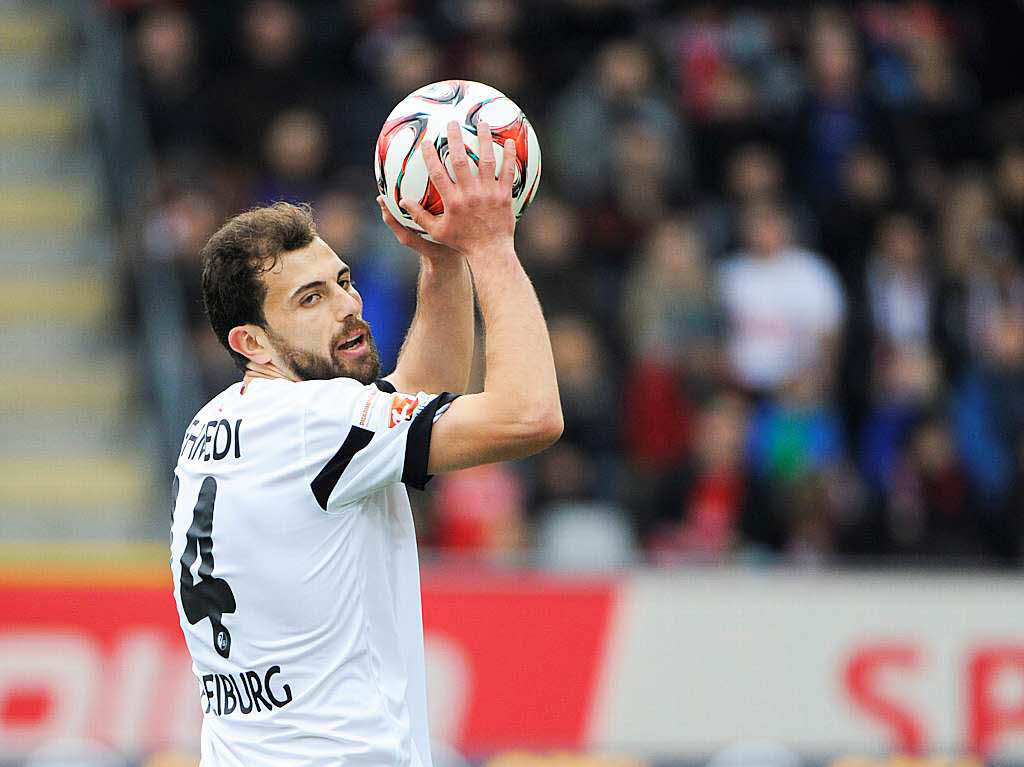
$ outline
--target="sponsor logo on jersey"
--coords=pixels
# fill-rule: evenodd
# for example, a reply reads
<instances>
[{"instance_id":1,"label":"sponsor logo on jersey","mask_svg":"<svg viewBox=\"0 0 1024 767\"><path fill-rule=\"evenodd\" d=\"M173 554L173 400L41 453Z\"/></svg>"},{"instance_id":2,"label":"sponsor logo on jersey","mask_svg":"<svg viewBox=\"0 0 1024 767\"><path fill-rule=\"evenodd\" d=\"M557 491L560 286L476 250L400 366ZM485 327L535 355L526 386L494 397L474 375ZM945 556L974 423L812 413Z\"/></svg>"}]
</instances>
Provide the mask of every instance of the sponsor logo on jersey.
<instances>
[{"instance_id":1,"label":"sponsor logo on jersey","mask_svg":"<svg viewBox=\"0 0 1024 767\"><path fill-rule=\"evenodd\" d=\"M364 404L362 408L360 417L357 425L362 428L366 427L369 420L371 407L379 394L372 393L367 395Z\"/></svg>"},{"instance_id":2,"label":"sponsor logo on jersey","mask_svg":"<svg viewBox=\"0 0 1024 767\"><path fill-rule=\"evenodd\" d=\"M394 394L390 406L388 429L393 428L403 421L411 420L419 403L417 398L408 396L401 394Z\"/></svg>"}]
</instances>

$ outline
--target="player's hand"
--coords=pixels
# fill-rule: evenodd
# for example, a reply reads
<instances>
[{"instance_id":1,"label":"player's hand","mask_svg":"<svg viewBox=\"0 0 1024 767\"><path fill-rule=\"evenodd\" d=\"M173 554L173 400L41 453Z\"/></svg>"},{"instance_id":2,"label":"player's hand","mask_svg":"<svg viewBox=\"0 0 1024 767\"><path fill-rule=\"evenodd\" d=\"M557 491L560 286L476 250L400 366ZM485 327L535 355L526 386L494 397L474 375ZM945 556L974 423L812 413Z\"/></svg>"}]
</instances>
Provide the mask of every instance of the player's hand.
<instances>
[{"instance_id":1,"label":"player's hand","mask_svg":"<svg viewBox=\"0 0 1024 767\"><path fill-rule=\"evenodd\" d=\"M453 121L446 126L454 181L442 163L432 142L421 142L421 151L430 176L444 204L444 212L438 216L431 215L416 201L404 199L399 203L420 227L438 241L466 255L476 254L495 249L512 248L515 224L512 202L512 187L515 170L515 146L512 140L505 141L501 177L495 178L496 163L490 127L484 122L478 123L479 153L479 173L471 174L470 161L457 123Z\"/></svg>"},{"instance_id":2,"label":"player's hand","mask_svg":"<svg viewBox=\"0 0 1024 767\"><path fill-rule=\"evenodd\" d=\"M463 257L458 252L445 245L428 241L409 228L400 224L387 207L383 196L378 195L377 202L381 209L382 219L395 236L399 243L413 250L423 257L435 263L442 263L443 261Z\"/></svg>"}]
</instances>

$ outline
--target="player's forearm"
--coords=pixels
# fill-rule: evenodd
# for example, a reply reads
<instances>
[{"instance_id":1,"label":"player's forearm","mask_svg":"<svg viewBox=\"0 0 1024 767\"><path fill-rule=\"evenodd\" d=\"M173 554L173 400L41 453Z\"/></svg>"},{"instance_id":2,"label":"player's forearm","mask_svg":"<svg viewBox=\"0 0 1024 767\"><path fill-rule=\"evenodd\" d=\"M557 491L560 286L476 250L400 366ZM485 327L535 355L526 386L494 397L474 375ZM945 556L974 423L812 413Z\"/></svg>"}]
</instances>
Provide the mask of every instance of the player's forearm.
<instances>
[{"instance_id":1,"label":"player's forearm","mask_svg":"<svg viewBox=\"0 0 1024 767\"><path fill-rule=\"evenodd\" d=\"M429 260L422 257L418 287L416 312L398 359L395 376L397 388L404 391L449 392L462 393L467 388L471 367L474 341L473 290L469 269L463 257Z\"/></svg>"},{"instance_id":2,"label":"player's forearm","mask_svg":"<svg viewBox=\"0 0 1024 767\"><path fill-rule=\"evenodd\" d=\"M536 293L511 246L495 251L470 255L485 331L486 343L484 394L493 397L495 403L511 416L527 422L543 422L561 429L562 418L555 369L548 331Z\"/></svg>"}]
</instances>

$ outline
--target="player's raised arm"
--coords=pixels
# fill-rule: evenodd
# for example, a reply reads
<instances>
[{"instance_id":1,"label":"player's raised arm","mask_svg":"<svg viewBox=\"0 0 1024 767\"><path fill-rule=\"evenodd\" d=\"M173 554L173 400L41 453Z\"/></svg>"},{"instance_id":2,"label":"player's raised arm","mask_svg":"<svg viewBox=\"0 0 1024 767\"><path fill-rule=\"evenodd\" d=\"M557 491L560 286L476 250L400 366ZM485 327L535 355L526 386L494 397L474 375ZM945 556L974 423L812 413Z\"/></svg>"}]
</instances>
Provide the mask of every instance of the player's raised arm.
<instances>
[{"instance_id":1,"label":"player's raised arm","mask_svg":"<svg viewBox=\"0 0 1024 767\"><path fill-rule=\"evenodd\" d=\"M431 143L421 145L431 178L443 199L445 213L433 217L414 201L402 201L416 223L435 239L464 254L473 271L486 337L486 366L483 392L458 398L433 427L428 463L429 473L444 472L473 465L528 456L550 445L561 435L563 423L550 341L538 298L515 253L513 240L515 223L511 199L515 162L513 142L506 142L500 178L495 179L495 160L489 127L483 121L478 125L480 140L479 173L473 176L459 131L448 130L454 179L450 179Z\"/></svg>"},{"instance_id":2,"label":"player's raised arm","mask_svg":"<svg viewBox=\"0 0 1024 767\"><path fill-rule=\"evenodd\" d=\"M469 268L463 255L446 246L429 242L399 223L385 206L383 195L377 198L382 213L382 219L402 244L418 253L421 259L417 291L416 311L399 354L395 371L386 377L399 391L453 392L460 393L466 390L471 370L474 338L473 290Z\"/></svg>"}]
</instances>

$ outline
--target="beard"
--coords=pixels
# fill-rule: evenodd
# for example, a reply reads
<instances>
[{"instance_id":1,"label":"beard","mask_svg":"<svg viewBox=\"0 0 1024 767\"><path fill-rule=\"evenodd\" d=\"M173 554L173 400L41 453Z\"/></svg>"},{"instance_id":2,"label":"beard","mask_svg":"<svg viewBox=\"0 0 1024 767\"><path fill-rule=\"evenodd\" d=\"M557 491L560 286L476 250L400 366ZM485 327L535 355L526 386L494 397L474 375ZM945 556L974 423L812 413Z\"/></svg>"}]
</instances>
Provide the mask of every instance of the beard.
<instances>
[{"instance_id":1,"label":"beard","mask_svg":"<svg viewBox=\"0 0 1024 767\"><path fill-rule=\"evenodd\" d=\"M364 322L355 320L349 323L332 338L329 354L325 355L297 349L267 327L267 332L288 368L301 380L328 380L341 377L352 378L365 385L371 384L379 378L380 372L379 354L369 326ZM339 358L338 346L342 340L360 331L363 335L366 348L362 356L353 360Z\"/></svg>"}]
</instances>

